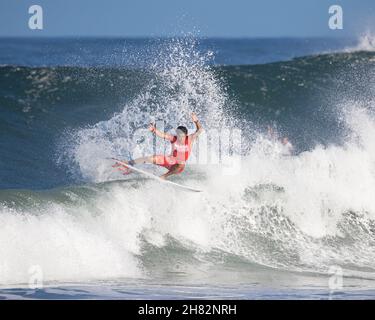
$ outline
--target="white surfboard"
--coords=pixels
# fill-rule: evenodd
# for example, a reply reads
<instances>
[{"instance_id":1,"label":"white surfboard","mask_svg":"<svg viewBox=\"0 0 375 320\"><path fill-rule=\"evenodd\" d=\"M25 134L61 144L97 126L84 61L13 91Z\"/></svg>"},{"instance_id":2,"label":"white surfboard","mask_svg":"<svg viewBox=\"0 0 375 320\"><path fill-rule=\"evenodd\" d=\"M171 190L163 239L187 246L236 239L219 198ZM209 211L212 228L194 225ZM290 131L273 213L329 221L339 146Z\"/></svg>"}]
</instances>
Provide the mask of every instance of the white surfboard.
<instances>
[{"instance_id":1,"label":"white surfboard","mask_svg":"<svg viewBox=\"0 0 375 320\"><path fill-rule=\"evenodd\" d=\"M186 186L167 180L162 179L159 177L153 174L140 169L125 163L122 161L118 159L114 158L110 158L118 163L123 165L129 168L134 171L149 177L153 179L157 180L163 183L169 184L182 189L195 192L201 192L203 191L192 187Z\"/></svg>"}]
</instances>

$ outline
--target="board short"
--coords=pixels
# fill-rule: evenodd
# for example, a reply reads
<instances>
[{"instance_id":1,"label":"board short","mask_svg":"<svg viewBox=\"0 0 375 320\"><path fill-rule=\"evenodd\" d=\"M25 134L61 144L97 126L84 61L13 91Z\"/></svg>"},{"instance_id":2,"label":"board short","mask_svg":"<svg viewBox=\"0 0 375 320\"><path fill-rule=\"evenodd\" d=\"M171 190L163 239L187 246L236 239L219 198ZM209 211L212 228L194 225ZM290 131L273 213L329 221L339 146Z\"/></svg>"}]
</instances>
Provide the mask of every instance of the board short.
<instances>
[{"instance_id":1,"label":"board short","mask_svg":"<svg viewBox=\"0 0 375 320\"><path fill-rule=\"evenodd\" d=\"M153 163L160 166L164 167L169 170L173 169L174 167L179 166L179 168L176 172L176 173L180 173L184 170L185 166L185 163L181 163L176 157L170 156L160 155L157 155L153 156Z\"/></svg>"}]
</instances>

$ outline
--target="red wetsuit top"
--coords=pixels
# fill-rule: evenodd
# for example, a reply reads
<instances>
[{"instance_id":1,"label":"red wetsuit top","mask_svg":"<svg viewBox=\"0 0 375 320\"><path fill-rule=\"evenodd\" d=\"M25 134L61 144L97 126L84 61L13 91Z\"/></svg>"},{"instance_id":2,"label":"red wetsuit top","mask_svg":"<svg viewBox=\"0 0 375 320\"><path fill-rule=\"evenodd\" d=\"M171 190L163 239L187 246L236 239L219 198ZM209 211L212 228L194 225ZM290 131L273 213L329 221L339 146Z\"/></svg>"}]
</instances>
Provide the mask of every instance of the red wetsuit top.
<instances>
[{"instance_id":1,"label":"red wetsuit top","mask_svg":"<svg viewBox=\"0 0 375 320\"><path fill-rule=\"evenodd\" d=\"M179 164L179 169L178 174L184 170L185 164L189 157L192 149L191 137L187 136L186 135L184 144L180 144L177 139L177 136L174 136L171 142L172 146L172 151L169 156L159 155L154 156L154 163L158 165L162 166L170 170L175 166Z\"/></svg>"},{"instance_id":2,"label":"red wetsuit top","mask_svg":"<svg viewBox=\"0 0 375 320\"><path fill-rule=\"evenodd\" d=\"M172 151L171 156L177 159L178 163L185 164L189 157L191 152L191 144L189 136L187 136L186 135L184 144L179 144L176 136L175 135L172 141L171 140L172 146Z\"/></svg>"}]
</instances>

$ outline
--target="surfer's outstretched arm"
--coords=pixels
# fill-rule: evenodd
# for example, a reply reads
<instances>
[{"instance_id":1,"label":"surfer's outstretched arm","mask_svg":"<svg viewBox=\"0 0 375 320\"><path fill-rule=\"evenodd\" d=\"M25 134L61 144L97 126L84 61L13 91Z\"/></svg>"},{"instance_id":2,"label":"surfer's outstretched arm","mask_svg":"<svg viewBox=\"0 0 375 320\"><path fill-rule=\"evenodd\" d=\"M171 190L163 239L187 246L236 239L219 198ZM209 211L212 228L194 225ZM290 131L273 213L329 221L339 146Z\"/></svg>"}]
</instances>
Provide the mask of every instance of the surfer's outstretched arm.
<instances>
[{"instance_id":1,"label":"surfer's outstretched arm","mask_svg":"<svg viewBox=\"0 0 375 320\"><path fill-rule=\"evenodd\" d=\"M198 118L195 113L192 113L192 120L194 123L196 127L196 132L191 135L192 139L196 139L203 131L203 128L201 124L198 119Z\"/></svg>"},{"instance_id":2,"label":"surfer's outstretched arm","mask_svg":"<svg viewBox=\"0 0 375 320\"><path fill-rule=\"evenodd\" d=\"M174 137L174 136L167 133L161 131L156 128L155 124L151 123L149 127L149 130L157 136L161 138L166 140L173 141Z\"/></svg>"}]
</instances>

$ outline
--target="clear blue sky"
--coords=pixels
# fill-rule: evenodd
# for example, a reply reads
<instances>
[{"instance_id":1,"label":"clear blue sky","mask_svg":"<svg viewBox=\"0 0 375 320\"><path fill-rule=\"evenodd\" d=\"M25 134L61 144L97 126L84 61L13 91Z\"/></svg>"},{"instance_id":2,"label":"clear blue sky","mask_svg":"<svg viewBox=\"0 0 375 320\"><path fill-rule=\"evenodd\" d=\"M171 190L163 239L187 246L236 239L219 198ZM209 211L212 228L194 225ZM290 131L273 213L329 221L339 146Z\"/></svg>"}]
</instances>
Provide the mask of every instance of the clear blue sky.
<instances>
[{"instance_id":1,"label":"clear blue sky","mask_svg":"<svg viewBox=\"0 0 375 320\"><path fill-rule=\"evenodd\" d=\"M355 36L367 30L375 32L375 0L224 0L86 0L0 0L0 36L106 36L126 37L151 36L171 36L191 31L198 32L200 36L209 37L286 37L337 36ZM334 4L342 5L344 12L344 30L338 31L333 31L328 28L328 7ZM44 30L33 31L28 28L28 7L33 4L40 4L44 11Z\"/></svg>"}]
</instances>

